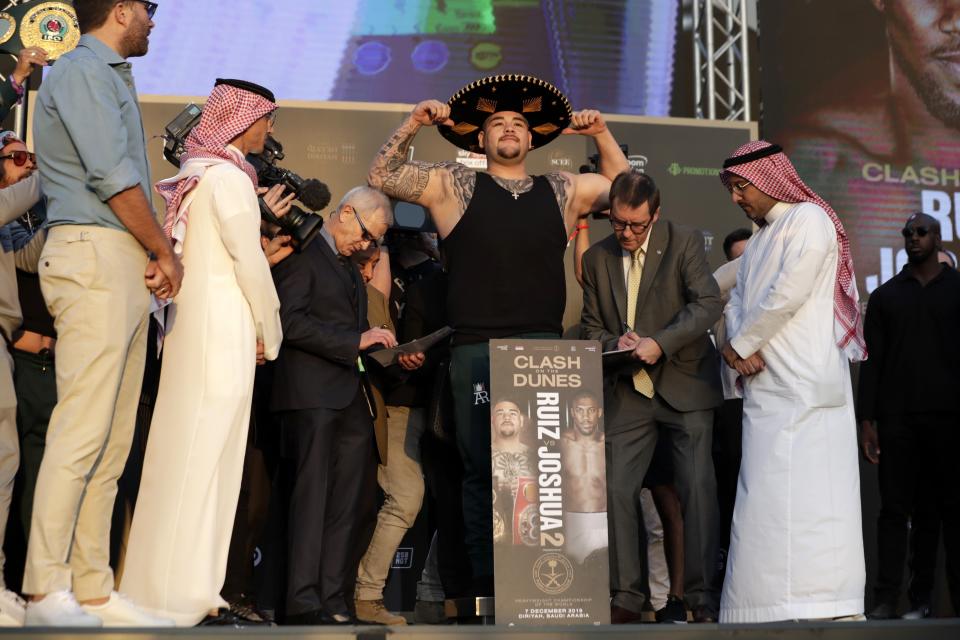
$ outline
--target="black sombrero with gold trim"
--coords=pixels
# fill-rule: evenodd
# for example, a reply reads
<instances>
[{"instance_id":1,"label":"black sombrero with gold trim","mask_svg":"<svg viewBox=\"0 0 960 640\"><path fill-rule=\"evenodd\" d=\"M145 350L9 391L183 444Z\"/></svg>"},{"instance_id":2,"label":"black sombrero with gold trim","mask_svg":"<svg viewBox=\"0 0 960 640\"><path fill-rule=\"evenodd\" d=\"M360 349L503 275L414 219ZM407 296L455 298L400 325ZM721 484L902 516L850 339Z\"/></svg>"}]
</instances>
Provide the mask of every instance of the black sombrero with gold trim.
<instances>
[{"instance_id":1,"label":"black sombrero with gold trim","mask_svg":"<svg viewBox=\"0 0 960 640\"><path fill-rule=\"evenodd\" d=\"M451 126L443 125L438 127L440 134L460 149L476 152L482 151L478 143L478 135L487 119L495 112L512 111L522 114L527 120L531 130L533 148L540 148L556 138L571 121L572 109L568 100L555 86L543 80L527 75L509 74L485 77L470 84L455 93L448 102L451 109L450 118L455 124Z\"/></svg>"}]
</instances>

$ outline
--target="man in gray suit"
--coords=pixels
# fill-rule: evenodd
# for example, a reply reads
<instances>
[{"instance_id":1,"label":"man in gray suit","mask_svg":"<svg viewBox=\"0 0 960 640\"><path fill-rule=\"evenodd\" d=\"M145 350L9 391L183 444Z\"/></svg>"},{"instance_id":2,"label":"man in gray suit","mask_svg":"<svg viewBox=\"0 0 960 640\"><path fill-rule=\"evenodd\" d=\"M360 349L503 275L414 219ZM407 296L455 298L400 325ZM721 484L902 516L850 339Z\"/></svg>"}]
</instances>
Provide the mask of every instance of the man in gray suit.
<instances>
[{"instance_id":1,"label":"man in gray suit","mask_svg":"<svg viewBox=\"0 0 960 640\"><path fill-rule=\"evenodd\" d=\"M613 181L610 193L612 234L589 249L582 260L584 301L581 323L585 338L599 340L605 351L632 349L631 364L605 373L606 452L613 622L636 622L645 600L645 556L638 541L644 533L638 495L660 433L670 438L676 486L683 506L686 599L697 621L715 621L719 602L715 579L718 546L718 512L715 477L711 454L713 409L722 402L719 357L707 333L722 313L721 295L707 263L701 233L660 218L660 193L652 178L642 173L624 172Z\"/></svg>"}]
</instances>

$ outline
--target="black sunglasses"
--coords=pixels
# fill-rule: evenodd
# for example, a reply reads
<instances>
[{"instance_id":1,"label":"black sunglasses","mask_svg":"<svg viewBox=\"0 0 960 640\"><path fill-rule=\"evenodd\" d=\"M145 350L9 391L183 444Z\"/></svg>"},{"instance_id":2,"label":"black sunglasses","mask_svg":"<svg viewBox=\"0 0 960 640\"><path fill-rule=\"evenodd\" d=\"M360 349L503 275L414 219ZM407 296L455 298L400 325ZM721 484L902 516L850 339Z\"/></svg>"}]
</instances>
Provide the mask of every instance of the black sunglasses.
<instances>
[{"instance_id":1,"label":"black sunglasses","mask_svg":"<svg viewBox=\"0 0 960 640\"><path fill-rule=\"evenodd\" d=\"M8 159L12 159L17 167L21 167L25 165L29 159L30 161L35 163L35 154L27 151L18 150L5 155L0 155L0 159L4 160Z\"/></svg>"},{"instance_id":2,"label":"black sunglasses","mask_svg":"<svg viewBox=\"0 0 960 640\"><path fill-rule=\"evenodd\" d=\"M901 230L901 233L904 238L910 238L914 235L921 238L926 236L930 232L929 228L921 226L917 226L910 228L905 228Z\"/></svg>"},{"instance_id":3,"label":"black sunglasses","mask_svg":"<svg viewBox=\"0 0 960 640\"><path fill-rule=\"evenodd\" d=\"M353 212L362 232L362 238L367 241L370 242L373 247L378 247L379 243L378 239L371 234L365 226L362 221L358 213L355 208L352 208Z\"/></svg>"},{"instance_id":4,"label":"black sunglasses","mask_svg":"<svg viewBox=\"0 0 960 640\"><path fill-rule=\"evenodd\" d=\"M158 4L147 0L134 0L144 5L148 16L148 18L152 20L158 8Z\"/></svg>"}]
</instances>

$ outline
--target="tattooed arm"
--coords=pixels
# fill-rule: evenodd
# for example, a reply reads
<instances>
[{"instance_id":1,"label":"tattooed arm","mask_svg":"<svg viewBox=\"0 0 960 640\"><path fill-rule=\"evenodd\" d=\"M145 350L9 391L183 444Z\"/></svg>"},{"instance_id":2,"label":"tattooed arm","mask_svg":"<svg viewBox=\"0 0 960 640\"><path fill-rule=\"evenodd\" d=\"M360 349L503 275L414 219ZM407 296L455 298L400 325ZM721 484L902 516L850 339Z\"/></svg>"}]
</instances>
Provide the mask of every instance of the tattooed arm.
<instances>
[{"instance_id":1,"label":"tattooed arm","mask_svg":"<svg viewBox=\"0 0 960 640\"><path fill-rule=\"evenodd\" d=\"M418 104L408 118L393 134L380 150L372 163L368 176L369 185L396 199L421 205L428 210L441 237L446 238L463 214L473 194L476 176L473 170L457 162L429 163L407 160L409 146L417 133L423 125L452 124L449 118L449 105L435 100L428 100Z\"/></svg>"},{"instance_id":2,"label":"tattooed arm","mask_svg":"<svg viewBox=\"0 0 960 640\"><path fill-rule=\"evenodd\" d=\"M558 193L560 182L564 185L565 202L558 197L568 230L572 231L578 219L594 211L602 211L609 208L609 191L612 180L620 173L629 170L629 163L599 112L591 110L584 110L573 114L570 127L564 130L564 134L576 134L594 137L600 157L600 174L584 174L576 175L568 173L550 174L563 179L550 179L555 193Z\"/></svg>"}]
</instances>

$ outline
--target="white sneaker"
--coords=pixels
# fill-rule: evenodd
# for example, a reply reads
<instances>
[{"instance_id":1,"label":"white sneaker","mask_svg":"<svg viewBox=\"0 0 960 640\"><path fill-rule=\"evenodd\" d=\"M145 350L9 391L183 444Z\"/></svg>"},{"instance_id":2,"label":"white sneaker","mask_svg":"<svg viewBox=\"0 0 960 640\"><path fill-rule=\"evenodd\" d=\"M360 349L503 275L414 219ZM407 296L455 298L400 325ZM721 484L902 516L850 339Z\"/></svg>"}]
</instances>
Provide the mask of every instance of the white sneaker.
<instances>
[{"instance_id":1,"label":"white sneaker","mask_svg":"<svg viewBox=\"0 0 960 640\"><path fill-rule=\"evenodd\" d=\"M24 614L25 602L21 597L9 589L4 588L0 590L0 627L19 627L24 625Z\"/></svg>"},{"instance_id":2,"label":"white sneaker","mask_svg":"<svg viewBox=\"0 0 960 640\"><path fill-rule=\"evenodd\" d=\"M80 607L70 591L58 591L47 594L41 601L31 601L27 604L25 614L25 626L74 627L99 627L103 625L99 618L85 613Z\"/></svg>"},{"instance_id":3,"label":"white sneaker","mask_svg":"<svg viewBox=\"0 0 960 640\"><path fill-rule=\"evenodd\" d=\"M82 610L100 619L104 627L174 627L174 620L154 616L140 609L127 597L113 590L107 602L101 605L81 605Z\"/></svg>"}]
</instances>

